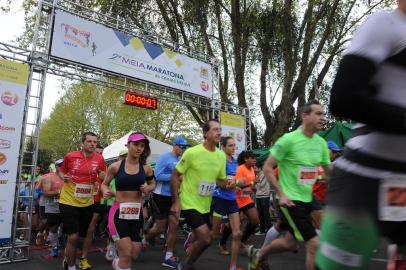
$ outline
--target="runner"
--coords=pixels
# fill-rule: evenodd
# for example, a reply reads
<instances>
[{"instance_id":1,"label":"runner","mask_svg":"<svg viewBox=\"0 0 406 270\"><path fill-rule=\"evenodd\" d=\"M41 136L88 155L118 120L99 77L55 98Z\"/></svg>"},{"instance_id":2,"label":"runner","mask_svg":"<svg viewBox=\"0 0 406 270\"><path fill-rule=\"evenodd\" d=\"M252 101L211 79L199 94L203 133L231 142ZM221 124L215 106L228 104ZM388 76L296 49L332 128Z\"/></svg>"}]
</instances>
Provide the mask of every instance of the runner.
<instances>
[{"instance_id":1,"label":"runner","mask_svg":"<svg viewBox=\"0 0 406 270\"><path fill-rule=\"evenodd\" d=\"M93 209L93 216L88 228L86 237L85 237L82 250L82 256L79 264L79 268L83 270L90 269L91 265L88 260L87 255L93 241L96 228L99 218L103 215L104 211L104 206L100 204L101 196L101 191L100 186L104 176L105 175L101 173L100 178L98 174L95 184L94 182L93 198L94 202ZM103 151L103 147L97 143L95 152L101 155Z\"/></svg>"},{"instance_id":2,"label":"runner","mask_svg":"<svg viewBox=\"0 0 406 270\"><path fill-rule=\"evenodd\" d=\"M253 198L253 186L257 183L255 182L256 178L254 168L256 161L256 157L254 153L250 151L242 151L238 157L238 162L239 166L237 167L236 178L237 187L236 194L236 198L239 209L247 218L248 222L241 237L241 246L246 249L248 248L247 243L249 237L254 233L259 224L259 219L258 214Z\"/></svg>"},{"instance_id":3,"label":"runner","mask_svg":"<svg viewBox=\"0 0 406 270\"><path fill-rule=\"evenodd\" d=\"M393 11L378 12L370 16L357 30L340 64L331 92L330 109L333 115L363 123L354 128L354 137L347 142L343 157L335 162L332 176L329 183L328 204L323 217L320 249L317 255L317 266L321 269L335 270L340 269L367 269L373 250L379 243L380 235L387 237L399 247L388 267L395 269L406 269L406 158L405 154L406 150L406 94L405 90L406 80L406 0L397 0L398 8Z\"/></svg>"},{"instance_id":4,"label":"runner","mask_svg":"<svg viewBox=\"0 0 406 270\"><path fill-rule=\"evenodd\" d=\"M114 259L112 263L113 268L117 270L127 270L131 269L132 260L136 260L141 250L141 245L143 230L143 220L142 207L144 200L142 195L151 192L155 187L154 177L152 168L148 165L146 165L146 161L151 152L148 140L143 133L135 132L129 136L127 145L128 149L128 154L126 158L116 162L109 166L106 177L102 184L103 197L107 199L112 196L112 192L110 188L110 182L114 177L116 188L115 201L109 212L109 228L111 236L115 242L119 257Z\"/></svg>"},{"instance_id":5,"label":"runner","mask_svg":"<svg viewBox=\"0 0 406 270\"><path fill-rule=\"evenodd\" d=\"M195 236L195 240L189 249L185 262L178 264L177 269L192 269L193 265L204 251L211 244L211 235L209 227L210 209L213 191L216 184L224 188L228 181L223 181L227 178L225 173L226 159L224 152L217 149L216 146L220 141L221 137L221 128L218 120L208 120L203 126L203 131L204 143L190 148L186 150L173 173L171 181L171 190L173 203L170 210L179 218L180 209L188 224L192 229ZM183 173L183 177L180 187L180 197L178 194L180 177Z\"/></svg>"},{"instance_id":6,"label":"runner","mask_svg":"<svg viewBox=\"0 0 406 270\"><path fill-rule=\"evenodd\" d=\"M43 190L44 194L44 198L45 212L47 222L46 226L49 231L49 237L51 249L50 256L53 257L58 257L58 228L61 223L61 218L59 208L59 195L64 182L60 177L59 174L60 167L64 159L59 159L55 161L55 166L56 172L52 172L48 174L43 178L42 183Z\"/></svg>"},{"instance_id":7,"label":"runner","mask_svg":"<svg viewBox=\"0 0 406 270\"><path fill-rule=\"evenodd\" d=\"M179 222L178 217L170 212L171 200L170 180L176 165L186 148L190 146L184 137L176 137L173 142L173 150L160 156L156 164L155 170L156 174L155 176L157 185L153 193L152 203L156 205L157 211L154 212L154 216L155 222L152 228L150 229L145 237L145 241L149 242L154 241L155 237L165 231L168 222L168 227L166 237L166 255L161 265L172 268L176 268L177 264L177 259L173 254L176 242L176 236L178 224Z\"/></svg>"},{"instance_id":8,"label":"runner","mask_svg":"<svg viewBox=\"0 0 406 270\"><path fill-rule=\"evenodd\" d=\"M315 133L322 128L323 124L324 116L321 105L317 101L313 100L306 103L303 107L301 112L302 122L302 127L279 138L271 150L271 152L264 165L263 170L268 180L270 180L276 191L279 197L279 209L282 213L282 218L284 222L288 224L288 231L283 238L276 239L269 244L258 250L251 248L249 253L250 257L249 269L257 269L258 265L268 257L268 254L273 253L287 251L291 251L295 249L298 241L304 241L306 249L306 269L314 269L314 258L318 242L318 238L310 217L312 197L312 187L316 180L317 174L317 166L321 165L326 166L330 164L329 155L326 141ZM278 163L279 173L279 182L275 179L273 169Z\"/></svg>"},{"instance_id":9,"label":"runner","mask_svg":"<svg viewBox=\"0 0 406 270\"><path fill-rule=\"evenodd\" d=\"M97 180L98 175L105 172L106 166L103 157L99 154L95 152L97 141L97 135L91 132L82 133L81 140L81 150L71 152L65 155L64 160L60 168L59 174L65 182L61 190L59 204L63 226L63 232L68 235L65 251L65 257L63 261L63 269L75 270L76 254L76 249L78 241L86 237L87 231L93 215L93 195L94 184Z\"/></svg>"},{"instance_id":10,"label":"runner","mask_svg":"<svg viewBox=\"0 0 406 270\"><path fill-rule=\"evenodd\" d=\"M228 216L229 226L231 227L232 239L232 243L230 263L230 270L235 270L240 269L237 265L237 258L240 245L240 240L241 236L240 227L239 209L236 201L235 190L235 176L237 168L237 161L232 157L235 153L236 144L232 137L222 137L221 142L222 150L225 152L227 160L226 161L226 169L227 181L223 181L220 186L216 186L213 194L212 207L213 214L212 225L212 238L215 239L219 231L223 216ZM225 251L227 251L226 244L225 242L219 244L221 254L226 254Z\"/></svg>"}]
</instances>

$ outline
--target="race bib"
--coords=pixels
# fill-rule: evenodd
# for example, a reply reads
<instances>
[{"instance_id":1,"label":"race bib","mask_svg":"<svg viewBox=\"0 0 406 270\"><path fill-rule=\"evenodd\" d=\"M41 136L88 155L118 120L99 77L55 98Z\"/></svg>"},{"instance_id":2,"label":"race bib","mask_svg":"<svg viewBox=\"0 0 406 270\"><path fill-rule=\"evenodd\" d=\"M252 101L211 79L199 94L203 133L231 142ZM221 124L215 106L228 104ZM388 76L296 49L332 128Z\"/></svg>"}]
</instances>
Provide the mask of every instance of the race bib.
<instances>
[{"instance_id":1,"label":"race bib","mask_svg":"<svg viewBox=\"0 0 406 270\"><path fill-rule=\"evenodd\" d=\"M299 167L299 175L298 184L301 185L312 185L316 182L317 176L317 171L318 171L317 167Z\"/></svg>"},{"instance_id":2,"label":"race bib","mask_svg":"<svg viewBox=\"0 0 406 270\"><path fill-rule=\"evenodd\" d=\"M391 176L385 179L381 182L379 193L379 216L380 220L385 221L406 221L406 177Z\"/></svg>"},{"instance_id":3,"label":"race bib","mask_svg":"<svg viewBox=\"0 0 406 270\"><path fill-rule=\"evenodd\" d=\"M140 216L141 207L141 203L129 202L125 203L120 203L119 216L120 219L131 220L138 220Z\"/></svg>"},{"instance_id":4,"label":"race bib","mask_svg":"<svg viewBox=\"0 0 406 270\"><path fill-rule=\"evenodd\" d=\"M215 183L211 183L204 181L200 181L199 186L198 193L202 196L211 196L213 192L215 187Z\"/></svg>"},{"instance_id":5,"label":"race bib","mask_svg":"<svg viewBox=\"0 0 406 270\"><path fill-rule=\"evenodd\" d=\"M54 196L53 199L54 204L55 203L59 203L59 196Z\"/></svg>"},{"instance_id":6,"label":"race bib","mask_svg":"<svg viewBox=\"0 0 406 270\"><path fill-rule=\"evenodd\" d=\"M79 198L88 198L92 196L92 193L93 185L85 184L76 184L75 187L74 197Z\"/></svg>"},{"instance_id":7,"label":"race bib","mask_svg":"<svg viewBox=\"0 0 406 270\"><path fill-rule=\"evenodd\" d=\"M242 198L246 198L251 197L252 190L250 189L252 188L244 188L246 189L242 189L240 193L240 197Z\"/></svg>"}]
</instances>

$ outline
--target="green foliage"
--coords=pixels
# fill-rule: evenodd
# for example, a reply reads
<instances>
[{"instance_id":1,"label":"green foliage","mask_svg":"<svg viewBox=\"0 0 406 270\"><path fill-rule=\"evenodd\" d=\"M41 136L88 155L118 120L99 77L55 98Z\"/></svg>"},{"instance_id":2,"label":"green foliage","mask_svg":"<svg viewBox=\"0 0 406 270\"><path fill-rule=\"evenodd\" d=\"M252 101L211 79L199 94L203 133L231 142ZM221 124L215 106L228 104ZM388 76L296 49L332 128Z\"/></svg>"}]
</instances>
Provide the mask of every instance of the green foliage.
<instances>
[{"instance_id":1,"label":"green foliage","mask_svg":"<svg viewBox=\"0 0 406 270\"><path fill-rule=\"evenodd\" d=\"M173 137L180 134L187 135L189 139L198 140L200 134L199 129L189 112L183 106L163 101L159 101L158 110L152 111L135 107L124 105L122 101L122 91L111 89L105 89L96 85L80 82L69 87L63 97L57 102L51 115L42 123L40 138L40 149L46 149L52 151L55 158L61 156L70 151L77 150L80 144L80 134L87 131L92 131L99 135L99 142L103 145L107 145L130 131L140 131L152 137L162 141L170 143Z\"/></svg>"}]
</instances>

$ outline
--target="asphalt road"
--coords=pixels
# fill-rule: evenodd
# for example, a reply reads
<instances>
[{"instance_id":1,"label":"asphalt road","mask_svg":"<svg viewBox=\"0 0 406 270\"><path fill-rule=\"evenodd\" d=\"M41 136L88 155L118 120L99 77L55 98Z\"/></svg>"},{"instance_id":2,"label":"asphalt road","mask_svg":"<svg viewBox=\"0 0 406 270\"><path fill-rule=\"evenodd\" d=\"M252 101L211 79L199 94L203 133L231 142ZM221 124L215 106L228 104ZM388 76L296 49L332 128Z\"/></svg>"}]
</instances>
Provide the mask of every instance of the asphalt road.
<instances>
[{"instance_id":1,"label":"asphalt road","mask_svg":"<svg viewBox=\"0 0 406 270\"><path fill-rule=\"evenodd\" d=\"M3 265L0 265L0 270L53 270L62 269L61 263L62 261L62 252L59 258L51 258L47 256L48 250L44 247L34 247L32 253L32 258L30 261ZM303 270L305 257L302 245L297 254L291 253L276 254L271 256L271 270ZM217 242L209 247L195 265L195 268L199 270L209 270L228 269L229 256L225 256L218 253ZM162 245L157 245L148 249L143 256L136 261L132 268L133 269L141 270L170 269L160 266L164 255ZM95 243L89 255L89 259L93 269L102 270L107 269L112 270L111 263L105 262L103 247L105 240L98 239ZM374 270L385 269L386 261L386 245L383 240L381 245L375 254L368 269ZM176 250L179 257L184 258L186 253L183 250L182 245L184 238L183 236L179 236ZM238 259L238 263L243 269L247 269L248 258L242 250ZM251 242L258 247L262 242L264 236L253 236Z\"/></svg>"}]
</instances>

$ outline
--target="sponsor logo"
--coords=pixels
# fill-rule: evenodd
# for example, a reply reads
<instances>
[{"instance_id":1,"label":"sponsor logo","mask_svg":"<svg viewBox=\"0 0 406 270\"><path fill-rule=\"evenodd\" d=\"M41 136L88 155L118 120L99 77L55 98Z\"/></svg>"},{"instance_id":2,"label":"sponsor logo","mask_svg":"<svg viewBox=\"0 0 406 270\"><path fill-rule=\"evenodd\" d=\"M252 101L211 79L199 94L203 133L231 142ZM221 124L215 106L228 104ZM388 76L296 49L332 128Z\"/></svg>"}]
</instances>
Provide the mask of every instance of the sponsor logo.
<instances>
[{"instance_id":1,"label":"sponsor logo","mask_svg":"<svg viewBox=\"0 0 406 270\"><path fill-rule=\"evenodd\" d=\"M3 165L5 162L6 164L7 158L5 154L0 152L0 165Z\"/></svg>"},{"instance_id":2,"label":"sponsor logo","mask_svg":"<svg viewBox=\"0 0 406 270\"><path fill-rule=\"evenodd\" d=\"M7 149L11 147L11 141L8 140L0 139L0 149Z\"/></svg>"},{"instance_id":3,"label":"sponsor logo","mask_svg":"<svg viewBox=\"0 0 406 270\"><path fill-rule=\"evenodd\" d=\"M15 130L15 127L5 126L0 124L0 132L15 132L16 128Z\"/></svg>"},{"instance_id":4,"label":"sponsor logo","mask_svg":"<svg viewBox=\"0 0 406 270\"><path fill-rule=\"evenodd\" d=\"M8 180L0 180L0 184L7 184Z\"/></svg>"},{"instance_id":5,"label":"sponsor logo","mask_svg":"<svg viewBox=\"0 0 406 270\"><path fill-rule=\"evenodd\" d=\"M19 98L17 94L15 94L10 91L4 91L1 96L1 100L5 105L12 106L18 103Z\"/></svg>"},{"instance_id":6,"label":"sponsor logo","mask_svg":"<svg viewBox=\"0 0 406 270\"><path fill-rule=\"evenodd\" d=\"M202 91L207 92L209 90L209 86L207 82L205 81L201 81L200 86L201 90L204 90Z\"/></svg>"},{"instance_id":7,"label":"sponsor logo","mask_svg":"<svg viewBox=\"0 0 406 270\"><path fill-rule=\"evenodd\" d=\"M3 176L8 174L9 172L10 171L6 169L2 170L0 168L0 176Z\"/></svg>"},{"instance_id":8,"label":"sponsor logo","mask_svg":"<svg viewBox=\"0 0 406 270\"><path fill-rule=\"evenodd\" d=\"M200 75L202 78L206 78L207 79L208 77L208 73L209 75L208 69L206 68L201 67L200 70Z\"/></svg>"},{"instance_id":9,"label":"sponsor logo","mask_svg":"<svg viewBox=\"0 0 406 270\"><path fill-rule=\"evenodd\" d=\"M61 30L64 34L65 41L64 44L73 47L78 48L76 47L86 48L90 46L90 45L95 46L93 41L92 43L91 40L91 33L87 31L83 30L80 29L70 24L66 23L62 23L60 26Z\"/></svg>"}]
</instances>

